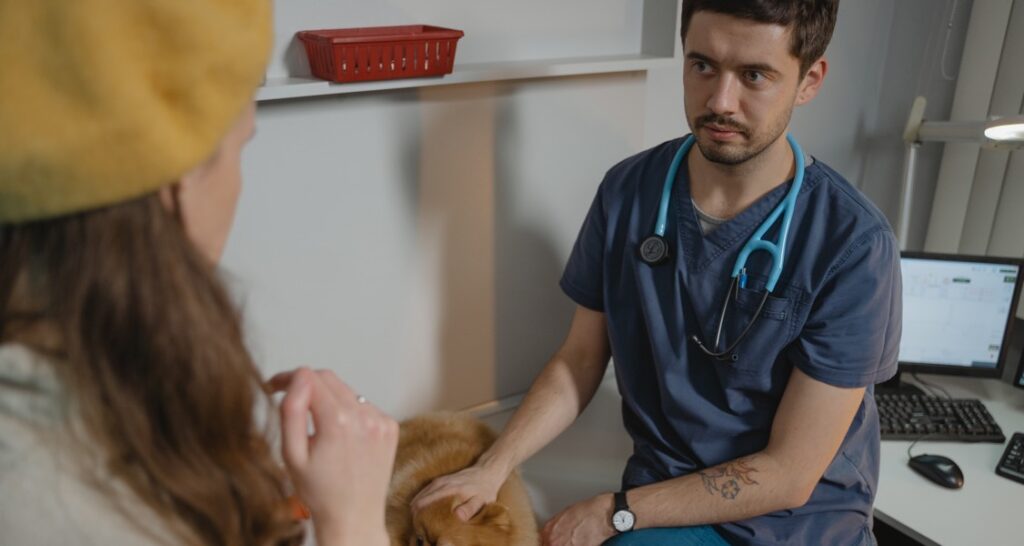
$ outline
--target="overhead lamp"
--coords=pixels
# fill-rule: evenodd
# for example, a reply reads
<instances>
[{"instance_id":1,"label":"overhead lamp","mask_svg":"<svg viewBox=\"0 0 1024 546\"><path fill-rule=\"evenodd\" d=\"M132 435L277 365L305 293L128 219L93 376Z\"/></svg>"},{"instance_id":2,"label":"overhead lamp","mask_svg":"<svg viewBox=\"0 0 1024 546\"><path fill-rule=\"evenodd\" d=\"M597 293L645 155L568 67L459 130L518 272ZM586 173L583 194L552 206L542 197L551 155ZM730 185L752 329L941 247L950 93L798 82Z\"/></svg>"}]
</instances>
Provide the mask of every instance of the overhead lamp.
<instances>
[{"instance_id":1,"label":"overhead lamp","mask_svg":"<svg viewBox=\"0 0 1024 546\"><path fill-rule=\"evenodd\" d=\"M933 121L923 119L926 102L925 97L917 97L914 102L904 131L905 153L902 177L902 186L898 233L901 249L906 249L914 184L914 170L916 165L917 151L923 142L933 142L974 143L984 148L1014 150L1024 148L1024 116L1012 116L980 121Z\"/></svg>"}]
</instances>

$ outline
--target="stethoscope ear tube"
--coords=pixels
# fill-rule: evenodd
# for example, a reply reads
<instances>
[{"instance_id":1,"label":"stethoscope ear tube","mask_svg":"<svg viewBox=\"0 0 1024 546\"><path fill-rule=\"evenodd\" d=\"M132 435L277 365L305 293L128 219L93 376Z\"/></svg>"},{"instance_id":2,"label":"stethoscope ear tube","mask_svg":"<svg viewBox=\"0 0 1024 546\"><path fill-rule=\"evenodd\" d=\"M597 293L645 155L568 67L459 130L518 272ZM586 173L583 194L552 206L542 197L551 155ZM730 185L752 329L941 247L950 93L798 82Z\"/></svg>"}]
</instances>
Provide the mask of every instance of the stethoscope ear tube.
<instances>
[{"instance_id":1,"label":"stethoscope ear tube","mask_svg":"<svg viewBox=\"0 0 1024 546\"><path fill-rule=\"evenodd\" d=\"M713 351L707 348L697 335L690 337L702 351L709 356L721 361L728 360L735 362L739 360L739 355L734 351L748 334L760 317L769 296L769 292L765 291L758 306L756 311L750 321L734 342L722 351ZM734 277L730 287L729 292L726 296L719 318L716 334L714 347L717 348L720 342L725 317L727 313L728 305L734 294L738 297L739 286L738 285L738 278Z\"/></svg>"},{"instance_id":2,"label":"stethoscope ear tube","mask_svg":"<svg viewBox=\"0 0 1024 546\"><path fill-rule=\"evenodd\" d=\"M722 353L717 353L713 352L707 348L696 334L691 337L691 341L695 343L704 353L719 361L731 360L733 362L739 361L739 357L738 353L734 352L728 354Z\"/></svg>"}]
</instances>

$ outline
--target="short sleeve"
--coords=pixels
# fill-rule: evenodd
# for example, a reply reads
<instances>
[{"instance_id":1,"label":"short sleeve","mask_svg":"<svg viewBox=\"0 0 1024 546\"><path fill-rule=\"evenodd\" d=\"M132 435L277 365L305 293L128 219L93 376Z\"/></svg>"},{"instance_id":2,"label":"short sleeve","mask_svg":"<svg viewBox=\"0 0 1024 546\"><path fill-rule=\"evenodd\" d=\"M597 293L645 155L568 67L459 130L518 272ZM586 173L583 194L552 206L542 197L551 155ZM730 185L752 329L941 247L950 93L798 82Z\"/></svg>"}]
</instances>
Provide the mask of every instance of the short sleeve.
<instances>
[{"instance_id":1,"label":"short sleeve","mask_svg":"<svg viewBox=\"0 0 1024 546\"><path fill-rule=\"evenodd\" d=\"M597 311L604 311L603 279L607 217L603 204L602 191L599 189L584 221L560 281L561 288L571 299L581 306Z\"/></svg>"},{"instance_id":2,"label":"short sleeve","mask_svg":"<svg viewBox=\"0 0 1024 546\"><path fill-rule=\"evenodd\" d=\"M808 320L787 353L795 366L812 378L835 386L847 388L863 387L888 380L895 374L902 326L902 286L898 245L891 231L880 228L863 236L844 251L830 269L824 284L811 303Z\"/></svg>"}]
</instances>

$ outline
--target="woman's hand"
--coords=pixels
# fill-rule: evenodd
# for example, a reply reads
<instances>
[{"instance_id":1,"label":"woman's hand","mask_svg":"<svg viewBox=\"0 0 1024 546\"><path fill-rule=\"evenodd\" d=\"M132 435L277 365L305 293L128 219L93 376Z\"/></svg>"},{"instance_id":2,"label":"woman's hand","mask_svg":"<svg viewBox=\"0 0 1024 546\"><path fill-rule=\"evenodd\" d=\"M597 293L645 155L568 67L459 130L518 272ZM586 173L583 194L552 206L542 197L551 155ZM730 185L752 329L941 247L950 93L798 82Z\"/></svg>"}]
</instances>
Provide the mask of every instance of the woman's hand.
<instances>
[{"instance_id":1,"label":"woman's hand","mask_svg":"<svg viewBox=\"0 0 1024 546\"><path fill-rule=\"evenodd\" d=\"M330 371L317 371L302 368L274 376L269 383L273 391L286 393L280 405L283 457L299 496L311 513L318 542L321 546L388 545L384 522L385 501L393 467L398 437L398 423L361 398ZM314 431L310 436L308 424L311 415Z\"/></svg>"}]
</instances>

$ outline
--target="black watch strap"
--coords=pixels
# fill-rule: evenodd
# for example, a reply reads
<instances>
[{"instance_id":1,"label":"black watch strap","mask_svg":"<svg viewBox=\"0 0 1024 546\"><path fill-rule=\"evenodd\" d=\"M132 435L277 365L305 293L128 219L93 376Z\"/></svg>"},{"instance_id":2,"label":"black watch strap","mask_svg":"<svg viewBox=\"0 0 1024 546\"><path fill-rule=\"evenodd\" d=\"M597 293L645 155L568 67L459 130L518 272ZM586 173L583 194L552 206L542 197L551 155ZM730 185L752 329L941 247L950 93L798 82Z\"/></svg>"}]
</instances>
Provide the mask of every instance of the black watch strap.
<instances>
[{"instance_id":1,"label":"black watch strap","mask_svg":"<svg viewBox=\"0 0 1024 546\"><path fill-rule=\"evenodd\" d=\"M629 511L630 509L627 501L626 492L624 491L621 491L614 493L614 511L616 512L624 510Z\"/></svg>"}]
</instances>

